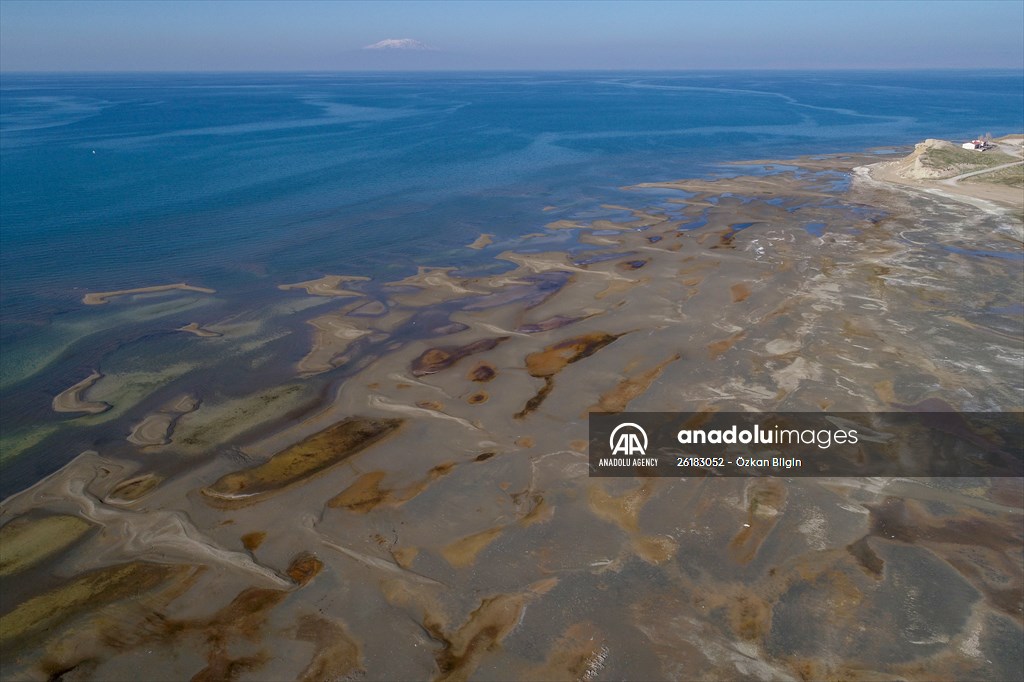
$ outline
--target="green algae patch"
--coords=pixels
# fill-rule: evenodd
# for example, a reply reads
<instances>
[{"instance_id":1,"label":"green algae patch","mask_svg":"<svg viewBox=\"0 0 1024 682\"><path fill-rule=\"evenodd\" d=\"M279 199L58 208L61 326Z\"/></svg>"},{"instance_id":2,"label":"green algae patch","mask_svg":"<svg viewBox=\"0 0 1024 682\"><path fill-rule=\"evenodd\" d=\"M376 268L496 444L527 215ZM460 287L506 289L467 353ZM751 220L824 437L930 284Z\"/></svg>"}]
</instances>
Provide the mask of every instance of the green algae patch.
<instances>
[{"instance_id":1,"label":"green algae patch","mask_svg":"<svg viewBox=\"0 0 1024 682\"><path fill-rule=\"evenodd\" d=\"M6 576L17 573L31 567L71 546L92 529L93 525L78 517L65 515L49 515L40 517L23 516L16 518L0 528L0 576Z\"/></svg>"},{"instance_id":2,"label":"green algae patch","mask_svg":"<svg viewBox=\"0 0 1024 682\"><path fill-rule=\"evenodd\" d=\"M403 419L374 419L359 417L350 417L276 454L264 463L252 468L228 474L201 491L207 501L216 506L238 507L258 501L296 483L314 476L345 460L392 433L403 423Z\"/></svg>"},{"instance_id":3,"label":"green algae patch","mask_svg":"<svg viewBox=\"0 0 1024 682\"><path fill-rule=\"evenodd\" d=\"M43 633L51 633L62 624L83 613L122 599L133 598L158 586L177 574L190 570L191 566L175 566L155 564L144 562L134 562L104 568L80 575L49 591L24 601L0 617L0 644L5 650L27 644L35 637Z\"/></svg>"}]
</instances>

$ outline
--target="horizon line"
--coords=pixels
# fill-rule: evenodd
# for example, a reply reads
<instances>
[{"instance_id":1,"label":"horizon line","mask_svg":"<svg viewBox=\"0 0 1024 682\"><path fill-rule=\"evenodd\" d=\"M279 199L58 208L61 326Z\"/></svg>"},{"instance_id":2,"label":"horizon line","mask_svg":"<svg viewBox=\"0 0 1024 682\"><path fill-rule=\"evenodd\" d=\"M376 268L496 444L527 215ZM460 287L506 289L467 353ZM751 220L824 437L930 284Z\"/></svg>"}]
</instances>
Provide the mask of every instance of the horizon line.
<instances>
[{"instance_id":1,"label":"horizon line","mask_svg":"<svg viewBox=\"0 0 1024 682\"><path fill-rule=\"evenodd\" d=\"M441 73L548 73L643 72L677 73L688 72L729 72L748 71L771 72L823 72L846 71L897 71L910 72L933 71L1014 71L1024 73L1024 67L994 66L929 66L925 67L873 66L807 67L719 67L617 68L613 67L599 68L493 68L409 69L127 69L62 70L42 69L0 69L0 75L43 74L59 75L144 74L304 74L389 73L416 74Z\"/></svg>"}]
</instances>

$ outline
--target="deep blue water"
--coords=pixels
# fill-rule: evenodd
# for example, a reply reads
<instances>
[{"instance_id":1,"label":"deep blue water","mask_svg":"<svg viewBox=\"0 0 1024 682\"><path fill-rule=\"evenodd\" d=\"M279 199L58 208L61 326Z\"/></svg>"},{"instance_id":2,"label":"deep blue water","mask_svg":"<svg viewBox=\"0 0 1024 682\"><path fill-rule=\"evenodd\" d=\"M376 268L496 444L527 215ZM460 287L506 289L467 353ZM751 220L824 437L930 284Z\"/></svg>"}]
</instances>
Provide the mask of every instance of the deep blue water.
<instances>
[{"instance_id":1,"label":"deep blue water","mask_svg":"<svg viewBox=\"0 0 1024 682\"><path fill-rule=\"evenodd\" d=\"M428 262L487 231L508 236L534 231L551 217L540 210L550 204L570 212L607 199L622 183L693 176L719 161L911 144L925 137L964 137L1024 130L1024 92L1019 72L866 72L756 73L706 73L59 75L3 75L0 84L0 308L6 331L76 305L83 289L112 289L185 279L230 291L243 290L268 277L277 282L330 272L374 275Z\"/></svg>"}]
</instances>

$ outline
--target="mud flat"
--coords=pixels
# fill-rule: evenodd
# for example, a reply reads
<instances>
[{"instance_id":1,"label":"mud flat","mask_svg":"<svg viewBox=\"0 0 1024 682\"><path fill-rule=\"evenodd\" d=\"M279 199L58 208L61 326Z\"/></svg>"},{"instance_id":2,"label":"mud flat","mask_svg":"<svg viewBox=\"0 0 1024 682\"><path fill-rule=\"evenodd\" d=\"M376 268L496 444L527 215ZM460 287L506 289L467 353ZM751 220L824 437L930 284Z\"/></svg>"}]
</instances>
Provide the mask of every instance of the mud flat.
<instances>
[{"instance_id":1,"label":"mud flat","mask_svg":"<svg viewBox=\"0 0 1024 682\"><path fill-rule=\"evenodd\" d=\"M279 405L256 394L200 409L181 420L234 420L231 431L213 430L194 452L172 441L156 457L140 449L83 455L59 473L4 503L5 532L19 540L12 598L3 625L14 678L45 678L67 670L96 679L131 679L143 655L149 670L174 678L318 679L358 675L370 679L1014 679L1023 660L1024 482L1019 478L952 479L772 478L590 478L587 411L1021 411L1024 382L1021 255L1015 216L870 180L853 172L877 156L847 155L746 163L733 177L639 184L627 216L568 215L550 228L575 237L572 250L502 254L506 272L473 278L448 267L430 267L351 301L331 301L308 323L306 363L282 368L295 391L316 371L333 381L318 403L271 433L257 430L277 408L240 410L237 404ZM164 410L134 435L144 444L161 441L171 411Z\"/></svg>"},{"instance_id":2,"label":"mud flat","mask_svg":"<svg viewBox=\"0 0 1024 682\"><path fill-rule=\"evenodd\" d=\"M103 292L87 293L81 301L87 305L102 305L108 303L109 299L122 296L140 294L149 294L176 291L184 291L211 294L216 293L213 289L195 286L183 282L179 283Z\"/></svg>"}]
</instances>

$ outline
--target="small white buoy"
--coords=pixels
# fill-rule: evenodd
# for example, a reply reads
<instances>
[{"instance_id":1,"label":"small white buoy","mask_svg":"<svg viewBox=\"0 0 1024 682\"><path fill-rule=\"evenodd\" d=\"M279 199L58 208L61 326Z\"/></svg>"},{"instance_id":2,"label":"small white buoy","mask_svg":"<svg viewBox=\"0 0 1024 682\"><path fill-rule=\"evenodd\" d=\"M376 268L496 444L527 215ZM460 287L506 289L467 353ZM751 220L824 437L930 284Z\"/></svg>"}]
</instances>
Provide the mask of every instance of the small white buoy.
<instances>
[{"instance_id":1,"label":"small white buoy","mask_svg":"<svg viewBox=\"0 0 1024 682\"><path fill-rule=\"evenodd\" d=\"M96 154L96 150L92 150L92 154L94 155Z\"/></svg>"}]
</instances>

